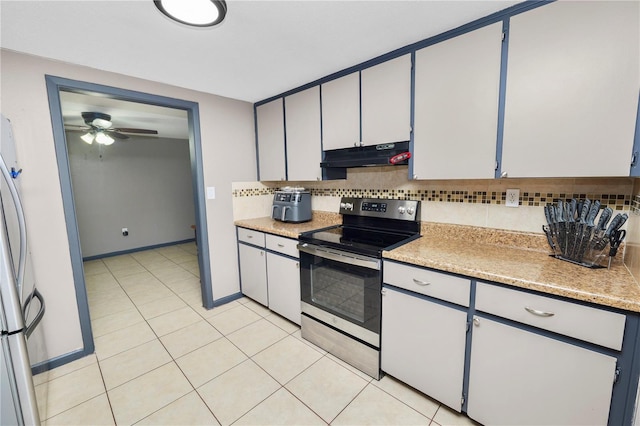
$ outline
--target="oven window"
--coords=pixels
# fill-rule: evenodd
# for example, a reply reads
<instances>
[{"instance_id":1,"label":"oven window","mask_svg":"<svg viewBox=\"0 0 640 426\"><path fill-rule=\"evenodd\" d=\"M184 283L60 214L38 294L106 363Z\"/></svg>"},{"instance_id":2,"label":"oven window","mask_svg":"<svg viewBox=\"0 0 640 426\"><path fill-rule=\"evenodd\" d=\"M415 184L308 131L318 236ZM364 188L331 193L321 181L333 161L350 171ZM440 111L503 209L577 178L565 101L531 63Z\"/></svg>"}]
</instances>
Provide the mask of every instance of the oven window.
<instances>
[{"instance_id":1,"label":"oven window","mask_svg":"<svg viewBox=\"0 0 640 426\"><path fill-rule=\"evenodd\" d=\"M380 271L301 253L301 292L302 300L316 307L377 333L380 329L381 283L381 276Z\"/></svg>"},{"instance_id":2,"label":"oven window","mask_svg":"<svg viewBox=\"0 0 640 426\"><path fill-rule=\"evenodd\" d=\"M335 269L326 264L314 268L312 265L311 286L311 298L315 305L319 305L346 316L361 323L365 321L365 289L363 285L363 277L359 275L355 271L343 270L347 268Z\"/></svg>"}]
</instances>

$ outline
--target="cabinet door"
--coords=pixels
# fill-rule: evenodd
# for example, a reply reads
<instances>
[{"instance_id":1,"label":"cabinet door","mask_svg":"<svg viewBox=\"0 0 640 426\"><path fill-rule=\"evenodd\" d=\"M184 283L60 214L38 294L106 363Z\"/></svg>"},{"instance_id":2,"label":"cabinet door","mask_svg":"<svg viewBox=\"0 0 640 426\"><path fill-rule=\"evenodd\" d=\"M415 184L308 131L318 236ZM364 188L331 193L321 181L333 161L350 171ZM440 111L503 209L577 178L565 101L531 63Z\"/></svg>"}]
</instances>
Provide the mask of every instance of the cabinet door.
<instances>
[{"instance_id":1,"label":"cabinet door","mask_svg":"<svg viewBox=\"0 0 640 426\"><path fill-rule=\"evenodd\" d=\"M259 169L259 178L261 181L274 180L286 180L285 157L284 126L283 99L278 99L256 107L257 123L258 151Z\"/></svg>"},{"instance_id":2,"label":"cabinet door","mask_svg":"<svg viewBox=\"0 0 640 426\"><path fill-rule=\"evenodd\" d=\"M630 163L637 109L639 80L639 36L640 3L619 1L584 1L580 2L555 2L512 17L510 27L502 170L510 177L535 177L628 176Z\"/></svg>"},{"instance_id":3,"label":"cabinet door","mask_svg":"<svg viewBox=\"0 0 640 426\"><path fill-rule=\"evenodd\" d=\"M607 425L616 363L615 358L525 331L477 316L474 320L471 355L468 403L467 412L470 417L484 424L589 425Z\"/></svg>"},{"instance_id":4,"label":"cabinet door","mask_svg":"<svg viewBox=\"0 0 640 426\"><path fill-rule=\"evenodd\" d=\"M361 72L362 80L362 141L364 145L368 145L409 140L410 136L411 71L411 56L408 54L366 69Z\"/></svg>"},{"instance_id":5,"label":"cabinet door","mask_svg":"<svg viewBox=\"0 0 640 426\"><path fill-rule=\"evenodd\" d=\"M287 151L287 162L288 180L322 180L322 171L320 167L322 150L321 143L320 92L319 85L285 98L286 131Z\"/></svg>"},{"instance_id":6,"label":"cabinet door","mask_svg":"<svg viewBox=\"0 0 640 426\"><path fill-rule=\"evenodd\" d=\"M495 171L502 34L502 23L496 23L428 47L416 52L415 69L414 155L413 163L415 179L455 179L494 178Z\"/></svg>"},{"instance_id":7,"label":"cabinet door","mask_svg":"<svg viewBox=\"0 0 640 426\"><path fill-rule=\"evenodd\" d=\"M301 319L300 278L299 264L298 260L288 258L271 253L267 253L267 271L269 295L269 308L275 312L295 323L300 325Z\"/></svg>"},{"instance_id":8,"label":"cabinet door","mask_svg":"<svg viewBox=\"0 0 640 426\"><path fill-rule=\"evenodd\" d=\"M265 251L261 249L242 244L239 244L240 273L242 293L248 297L263 305L268 306L266 266L266 260Z\"/></svg>"},{"instance_id":9,"label":"cabinet door","mask_svg":"<svg viewBox=\"0 0 640 426\"><path fill-rule=\"evenodd\" d=\"M466 312L448 307L396 291L385 287L382 299L381 366L382 370L459 412L461 410L466 334Z\"/></svg>"},{"instance_id":10,"label":"cabinet door","mask_svg":"<svg viewBox=\"0 0 640 426\"><path fill-rule=\"evenodd\" d=\"M360 138L360 76L359 71L346 76L336 79L322 85L322 140L323 150L329 150L354 146L359 144Z\"/></svg>"}]
</instances>

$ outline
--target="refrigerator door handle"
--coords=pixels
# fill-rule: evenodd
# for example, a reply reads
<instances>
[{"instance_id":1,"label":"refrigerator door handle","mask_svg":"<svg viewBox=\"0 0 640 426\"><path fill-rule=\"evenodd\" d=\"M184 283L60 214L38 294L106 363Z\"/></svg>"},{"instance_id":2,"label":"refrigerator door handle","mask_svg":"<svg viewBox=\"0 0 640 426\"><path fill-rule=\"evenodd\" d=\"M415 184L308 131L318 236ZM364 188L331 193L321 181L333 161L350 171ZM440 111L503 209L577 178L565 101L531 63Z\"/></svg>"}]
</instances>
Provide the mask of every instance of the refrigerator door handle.
<instances>
[{"instance_id":1,"label":"refrigerator door handle","mask_svg":"<svg viewBox=\"0 0 640 426\"><path fill-rule=\"evenodd\" d=\"M25 331L25 335L27 339L30 336L42 319L44 315L45 311L45 302L43 297L40 292L35 288L32 293L26 299L22 308L23 314L26 322L27 319L29 304L36 298L39 301L40 305L39 311L31 322L26 326Z\"/></svg>"}]
</instances>

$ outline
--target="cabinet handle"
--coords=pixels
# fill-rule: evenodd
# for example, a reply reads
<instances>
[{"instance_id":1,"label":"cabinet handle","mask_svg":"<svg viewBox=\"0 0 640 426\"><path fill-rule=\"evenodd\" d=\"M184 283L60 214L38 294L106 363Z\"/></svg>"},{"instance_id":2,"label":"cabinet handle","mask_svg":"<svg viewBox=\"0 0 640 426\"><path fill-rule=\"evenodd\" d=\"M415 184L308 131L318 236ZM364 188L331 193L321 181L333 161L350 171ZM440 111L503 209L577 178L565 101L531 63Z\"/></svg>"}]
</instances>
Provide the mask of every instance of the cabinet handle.
<instances>
[{"instance_id":1,"label":"cabinet handle","mask_svg":"<svg viewBox=\"0 0 640 426\"><path fill-rule=\"evenodd\" d=\"M529 307L525 307L524 309L528 312L534 315L542 317L550 317L555 315L555 314L551 312L547 312L534 309Z\"/></svg>"},{"instance_id":2,"label":"cabinet handle","mask_svg":"<svg viewBox=\"0 0 640 426\"><path fill-rule=\"evenodd\" d=\"M296 262L295 264L297 269L299 269L299 262Z\"/></svg>"},{"instance_id":3,"label":"cabinet handle","mask_svg":"<svg viewBox=\"0 0 640 426\"><path fill-rule=\"evenodd\" d=\"M248 240L249 239L252 239L254 237L251 235L247 235Z\"/></svg>"},{"instance_id":4,"label":"cabinet handle","mask_svg":"<svg viewBox=\"0 0 640 426\"><path fill-rule=\"evenodd\" d=\"M427 282L419 280L414 278L413 281L416 284L422 286L426 286L432 284L429 282Z\"/></svg>"},{"instance_id":5,"label":"cabinet handle","mask_svg":"<svg viewBox=\"0 0 640 426\"><path fill-rule=\"evenodd\" d=\"M281 248L285 247L284 244L278 243L277 246Z\"/></svg>"},{"instance_id":6,"label":"cabinet handle","mask_svg":"<svg viewBox=\"0 0 640 426\"><path fill-rule=\"evenodd\" d=\"M260 251L261 256L264 256L264 251Z\"/></svg>"}]
</instances>

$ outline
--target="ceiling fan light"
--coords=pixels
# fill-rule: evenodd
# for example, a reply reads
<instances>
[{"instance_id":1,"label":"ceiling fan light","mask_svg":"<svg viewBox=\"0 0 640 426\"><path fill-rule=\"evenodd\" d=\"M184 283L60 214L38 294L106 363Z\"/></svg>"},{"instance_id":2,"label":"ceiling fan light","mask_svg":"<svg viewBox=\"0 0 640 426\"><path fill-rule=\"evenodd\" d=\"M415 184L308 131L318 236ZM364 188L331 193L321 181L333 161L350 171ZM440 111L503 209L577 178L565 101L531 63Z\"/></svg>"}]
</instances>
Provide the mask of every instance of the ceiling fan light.
<instances>
[{"instance_id":1,"label":"ceiling fan light","mask_svg":"<svg viewBox=\"0 0 640 426\"><path fill-rule=\"evenodd\" d=\"M227 9L225 0L192 0L188 1L182 0L154 0L154 4L163 14L176 21L191 26L204 27L213 26L220 23L225 18Z\"/></svg>"},{"instance_id":2,"label":"ceiling fan light","mask_svg":"<svg viewBox=\"0 0 640 426\"><path fill-rule=\"evenodd\" d=\"M82 140L88 144L92 144L95 138L93 133L89 132L80 137Z\"/></svg>"},{"instance_id":3,"label":"ceiling fan light","mask_svg":"<svg viewBox=\"0 0 640 426\"><path fill-rule=\"evenodd\" d=\"M106 129L111 127L112 126L112 122L108 120L100 118L95 118L92 122L93 125L100 128Z\"/></svg>"},{"instance_id":4,"label":"ceiling fan light","mask_svg":"<svg viewBox=\"0 0 640 426\"><path fill-rule=\"evenodd\" d=\"M96 135L95 139L97 143L108 146L109 145L113 144L115 140L110 136L102 132L100 132Z\"/></svg>"}]
</instances>

